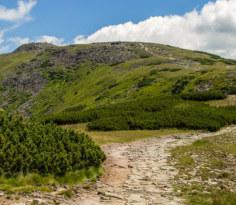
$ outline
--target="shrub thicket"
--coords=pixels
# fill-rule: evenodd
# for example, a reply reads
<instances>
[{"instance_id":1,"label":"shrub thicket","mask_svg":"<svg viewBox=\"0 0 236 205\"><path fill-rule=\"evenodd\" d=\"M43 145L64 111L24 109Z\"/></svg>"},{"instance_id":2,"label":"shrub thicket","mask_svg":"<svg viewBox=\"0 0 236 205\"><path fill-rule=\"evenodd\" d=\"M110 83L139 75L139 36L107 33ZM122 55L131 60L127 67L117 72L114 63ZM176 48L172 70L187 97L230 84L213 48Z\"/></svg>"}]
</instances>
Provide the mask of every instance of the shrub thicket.
<instances>
[{"instance_id":1,"label":"shrub thicket","mask_svg":"<svg viewBox=\"0 0 236 205\"><path fill-rule=\"evenodd\" d=\"M18 117L14 116L1 116L0 121L0 174L4 176L15 176L19 174L37 173L43 175L51 174L57 176L62 176L69 172L88 168L92 166L96 167L100 166L105 157L104 154L98 146L87 136L83 134L77 134L70 130L65 130L54 125L50 124L45 125L43 124L33 122L25 121Z\"/></svg>"},{"instance_id":2,"label":"shrub thicket","mask_svg":"<svg viewBox=\"0 0 236 205\"><path fill-rule=\"evenodd\" d=\"M177 80L172 89L172 94L179 94L183 91L190 81L191 80L190 77L184 77L184 78Z\"/></svg>"},{"instance_id":3,"label":"shrub thicket","mask_svg":"<svg viewBox=\"0 0 236 205\"><path fill-rule=\"evenodd\" d=\"M92 130L124 130L147 129L174 128L204 129L214 131L226 125L232 124L236 122L236 107L220 108L211 107L201 102L186 101L178 98L179 97L159 97L157 98L143 99L130 102L111 105L76 113L60 113L50 117L46 120L61 124L89 122L88 127Z\"/></svg>"},{"instance_id":4,"label":"shrub thicket","mask_svg":"<svg viewBox=\"0 0 236 205\"><path fill-rule=\"evenodd\" d=\"M138 82L137 87L140 88L151 85L154 81L154 79L150 78L145 76L142 80Z\"/></svg>"},{"instance_id":5,"label":"shrub thicket","mask_svg":"<svg viewBox=\"0 0 236 205\"><path fill-rule=\"evenodd\" d=\"M227 97L226 94L225 94L221 91L206 91L200 92L192 91L194 92L184 93L186 94L181 94L181 97L186 100L204 101L214 100L225 99Z\"/></svg>"}]
</instances>

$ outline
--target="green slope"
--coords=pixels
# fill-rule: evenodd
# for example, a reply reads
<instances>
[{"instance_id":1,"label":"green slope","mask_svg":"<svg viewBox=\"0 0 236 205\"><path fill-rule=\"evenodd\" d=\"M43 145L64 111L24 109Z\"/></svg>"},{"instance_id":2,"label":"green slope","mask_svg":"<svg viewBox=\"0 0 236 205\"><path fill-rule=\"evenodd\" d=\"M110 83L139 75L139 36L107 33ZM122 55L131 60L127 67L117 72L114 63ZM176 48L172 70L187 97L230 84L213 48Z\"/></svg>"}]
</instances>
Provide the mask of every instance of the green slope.
<instances>
[{"instance_id":1,"label":"green slope","mask_svg":"<svg viewBox=\"0 0 236 205\"><path fill-rule=\"evenodd\" d=\"M94 108L99 106L124 102L152 97L177 95L187 99L201 100L218 99L226 97L227 95L236 93L236 61L232 60L224 59L218 56L201 52L185 50L177 48L157 44L137 43L104 43L100 44L81 45L62 47L58 47L47 44L34 44L24 45L11 54L0 56L0 76L1 80L0 103L1 107L7 110L20 112L26 115L40 116L43 114L49 114L61 112L65 110L78 110Z\"/></svg>"}]
</instances>

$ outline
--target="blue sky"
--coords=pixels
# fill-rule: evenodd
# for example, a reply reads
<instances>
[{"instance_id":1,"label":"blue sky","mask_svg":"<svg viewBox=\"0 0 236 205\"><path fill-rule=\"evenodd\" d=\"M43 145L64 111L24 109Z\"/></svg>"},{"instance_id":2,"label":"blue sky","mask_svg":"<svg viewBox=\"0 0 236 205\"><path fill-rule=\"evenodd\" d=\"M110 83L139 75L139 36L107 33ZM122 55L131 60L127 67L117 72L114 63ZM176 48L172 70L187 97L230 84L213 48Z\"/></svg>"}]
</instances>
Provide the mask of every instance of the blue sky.
<instances>
[{"instance_id":1,"label":"blue sky","mask_svg":"<svg viewBox=\"0 0 236 205\"><path fill-rule=\"evenodd\" d=\"M107 25L123 23L129 21L138 22L146 19L152 16L156 16L174 14L183 14L194 9L200 9L208 0L130 0L119 0L115 1L109 0L39 0L37 4L31 13L33 20L10 33L9 36L21 36L34 37L44 35L50 35L62 37L69 41L79 34L84 35L88 35L102 27ZM0 4L9 7L16 7L16 0L0 0Z\"/></svg>"},{"instance_id":2,"label":"blue sky","mask_svg":"<svg viewBox=\"0 0 236 205\"><path fill-rule=\"evenodd\" d=\"M143 41L169 44L185 48L203 50L209 51L223 55L236 56L236 50L230 51L220 47L213 42L208 45L200 45L201 41L216 33L206 34L211 30L219 34L218 27L218 21L222 20L221 25L228 18L232 18L232 25L228 25L231 30L235 25L235 0L219 0L215 1L203 0L120 0L113 1L109 0L0 0L0 52L8 52L23 43L34 41L45 41L57 44L84 43L98 42L107 40L112 41L120 40L125 41ZM202 37L203 31L198 29L210 28L205 33L204 38ZM222 14L218 15L220 8L225 7ZM216 42L225 38L219 35L219 39L215 39ZM194 28L191 24L191 21L195 23ZM182 40L186 33L186 40ZM210 22L208 19L217 19ZM228 13L233 14L225 17ZM224 18L218 20L219 17ZM228 32L225 36L229 36ZM232 29L229 33L232 34ZM227 45L231 42L226 42ZM173 35L178 33L180 35Z\"/></svg>"}]
</instances>

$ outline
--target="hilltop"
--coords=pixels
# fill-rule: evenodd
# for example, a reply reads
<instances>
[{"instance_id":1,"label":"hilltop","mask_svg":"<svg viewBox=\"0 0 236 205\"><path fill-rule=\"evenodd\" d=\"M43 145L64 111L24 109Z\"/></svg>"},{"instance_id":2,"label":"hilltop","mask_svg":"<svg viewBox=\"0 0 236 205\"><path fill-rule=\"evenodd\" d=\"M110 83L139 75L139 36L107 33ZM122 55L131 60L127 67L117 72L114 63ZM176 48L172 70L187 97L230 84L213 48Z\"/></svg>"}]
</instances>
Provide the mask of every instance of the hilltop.
<instances>
[{"instance_id":1,"label":"hilltop","mask_svg":"<svg viewBox=\"0 0 236 205\"><path fill-rule=\"evenodd\" d=\"M60 47L49 44L34 43L21 46L12 53L0 56L0 75L1 81L0 102L1 108L11 111L16 111L28 116L36 116L61 112L65 110L82 109L88 109L109 104L124 102L141 98L161 96L164 95L180 95L184 98L202 100L225 98L227 95L236 93L236 61L225 59L215 55L197 51L191 51L163 45L146 43L131 43L115 42L113 43L101 43L85 45L75 45Z\"/></svg>"}]
</instances>

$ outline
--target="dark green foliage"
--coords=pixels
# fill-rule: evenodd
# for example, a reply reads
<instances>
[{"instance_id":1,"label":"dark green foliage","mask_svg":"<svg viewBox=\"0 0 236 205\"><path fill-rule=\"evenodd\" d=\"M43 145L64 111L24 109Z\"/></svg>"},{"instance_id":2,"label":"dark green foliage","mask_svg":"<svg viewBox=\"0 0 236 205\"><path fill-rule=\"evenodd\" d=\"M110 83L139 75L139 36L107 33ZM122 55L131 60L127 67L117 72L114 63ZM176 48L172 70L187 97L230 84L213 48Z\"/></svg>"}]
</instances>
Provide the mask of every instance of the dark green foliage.
<instances>
[{"instance_id":1,"label":"dark green foliage","mask_svg":"<svg viewBox=\"0 0 236 205\"><path fill-rule=\"evenodd\" d=\"M173 87L172 92L172 94L180 94L188 84L190 80L189 78L185 78L181 79L177 80L177 81Z\"/></svg>"},{"instance_id":2,"label":"dark green foliage","mask_svg":"<svg viewBox=\"0 0 236 205\"><path fill-rule=\"evenodd\" d=\"M156 69L154 69L150 71L150 75L154 75L158 74L158 70Z\"/></svg>"},{"instance_id":3,"label":"dark green foliage","mask_svg":"<svg viewBox=\"0 0 236 205\"><path fill-rule=\"evenodd\" d=\"M232 124L236 122L236 108L232 107L224 108L220 108L210 107L204 103L187 101L182 100L177 97L157 97L159 98L142 99L130 102L111 105L76 113L61 113L47 118L47 121L52 121L56 123L61 124L84 122L90 122L88 126L90 130L125 130L148 129L173 128L203 129L214 131L226 125Z\"/></svg>"},{"instance_id":4,"label":"dark green foliage","mask_svg":"<svg viewBox=\"0 0 236 205\"><path fill-rule=\"evenodd\" d=\"M221 62L226 64L229 65L236 65L236 60L228 59L222 59Z\"/></svg>"},{"instance_id":5,"label":"dark green foliage","mask_svg":"<svg viewBox=\"0 0 236 205\"><path fill-rule=\"evenodd\" d=\"M200 91L198 92L194 91L189 93L183 94L181 95L183 99L187 100L204 101L214 100L221 99L225 99L227 96L221 91L204 91L200 92Z\"/></svg>"},{"instance_id":6,"label":"dark green foliage","mask_svg":"<svg viewBox=\"0 0 236 205\"><path fill-rule=\"evenodd\" d=\"M45 125L39 123L27 122L18 117L12 116L3 116L0 120L0 174L9 177L15 176L19 174L37 173L43 175L51 174L57 176L62 176L71 171L75 171L93 166L98 167L100 166L105 157L104 154L98 146L87 136L83 134L77 134L70 130L65 130L54 125L50 124Z\"/></svg>"},{"instance_id":7,"label":"dark green foliage","mask_svg":"<svg viewBox=\"0 0 236 205\"><path fill-rule=\"evenodd\" d=\"M202 51L193 51L196 53L208 55L210 57L214 59L221 59L223 58L217 55L206 52Z\"/></svg>"},{"instance_id":8,"label":"dark green foliage","mask_svg":"<svg viewBox=\"0 0 236 205\"><path fill-rule=\"evenodd\" d=\"M41 67L44 68L50 67L54 65L47 59L48 60L46 60L41 63Z\"/></svg>"},{"instance_id":9,"label":"dark green foliage","mask_svg":"<svg viewBox=\"0 0 236 205\"><path fill-rule=\"evenodd\" d=\"M66 108L64 111L65 112L73 112L77 111L77 112L82 110L86 108L86 105L81 104L76 106Z\"/></svg>"},{"instance_id":10,"label":"dark green foliage","mask_svg":"<svg viewBox=\"0 0 236 205\"><path fill-rule=\"evenodd\" d=\"M151 54L142 49L134 49L135 53L141 58L147 58L151 57Z\"/></svg>"},{"instance_id":11,"label":"dark green foliage","mask_svg":"<svg viewBox=\"0 0 236 205\"><path fill-rule=\"evenodd\" d=\"M207 58L190 58L190 59L200 63L202 65L214 65L216 61L215 59Z\"/></svg>"},{"instance_id":12,"label":"dark green foliage","mask_svg":"<svg viewBox=\"0 0 236 205\"><path fill-rule=\"evenodd\" d=\"M162 72L176 72L182 70L179 68L163 68L159 70Z\"/></svg>"},{"instance_id":13,"label":"dark green foliage","mask_svg":"<svg viewBox=\"0 0 236 205\"><path fill-rule=\"evenodd\" d=\"M236 86L231 86L233 87L227 87L226 90L227 94L234 95L236 94Z\"/></svg>"},{"instance_id":14,"label":"dark green foliage","mask_svg":"<svg viewBox=\"0 0 236 205\"><path fill-rule=\"evenodd\" d=\"M172 108L165 109L159 112L149 112L137 113L135 116L125 115L109 118L103 118L93 121L88 125L89 129L94 130L125 130L148 129L173 128L203 129L211 131L215 131L227 124L233 123L235 122L236 112L232 113L228 110L218 112L214 109L212 109L205 107L198 108L197 106L192 106L184 108L170 109Z\"/></svg>"},{"instance_id":15,"label":"dark green foliage","mask_svg":"<svg viewBox=\"0 0 236 205\"><path fill-rule=\"evenodd\" d=\"M138 82L137 87L140 88L148 86L152 84L154 80L155 79L150 78L145 76L142 80Z\"/></svg>"}]
</instances>

